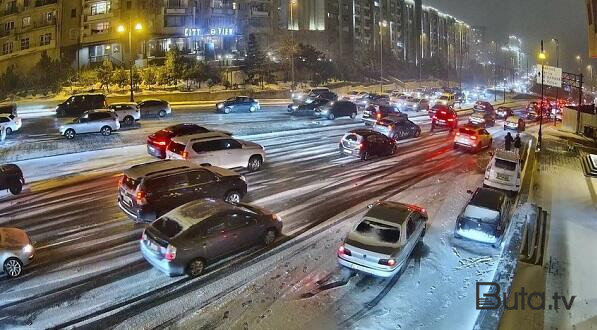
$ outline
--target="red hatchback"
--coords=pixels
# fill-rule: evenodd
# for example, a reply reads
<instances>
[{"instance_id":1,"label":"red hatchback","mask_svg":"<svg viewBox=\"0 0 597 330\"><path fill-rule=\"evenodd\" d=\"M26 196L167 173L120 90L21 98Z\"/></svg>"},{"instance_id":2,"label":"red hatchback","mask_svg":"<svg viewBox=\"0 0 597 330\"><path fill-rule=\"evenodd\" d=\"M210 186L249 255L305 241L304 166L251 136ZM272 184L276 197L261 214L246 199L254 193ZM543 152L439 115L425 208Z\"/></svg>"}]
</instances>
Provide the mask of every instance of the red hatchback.
<instances>
[{"instance_id":1,"label":"red hatchback","mask_svg":"<svg viewBox=\"0 0 597 330\"><path fill-rule=\"evenodd\" d=\"M160 159L165 159L166 155L166 150L171 141L174 137L202 133L206 133L212 131L206 128L195 124L185 123L181 124L170 126L156 132L148 136L147 141L147 150L149 154Z\"/></svg>"},{"instance_id":2,"label":"red hatchback","mask_svg":"<svg viewBox=\"0 0 597 330\"><path fill-rule=\"evenodd\" d=\"M452 130L458 128L458 118L457 114L453 108L449 107L444 107L437 110L433 116L431 126L431 131L438 127L442 127L449 128L451 132Z\"/></svg>"}]
</instances>

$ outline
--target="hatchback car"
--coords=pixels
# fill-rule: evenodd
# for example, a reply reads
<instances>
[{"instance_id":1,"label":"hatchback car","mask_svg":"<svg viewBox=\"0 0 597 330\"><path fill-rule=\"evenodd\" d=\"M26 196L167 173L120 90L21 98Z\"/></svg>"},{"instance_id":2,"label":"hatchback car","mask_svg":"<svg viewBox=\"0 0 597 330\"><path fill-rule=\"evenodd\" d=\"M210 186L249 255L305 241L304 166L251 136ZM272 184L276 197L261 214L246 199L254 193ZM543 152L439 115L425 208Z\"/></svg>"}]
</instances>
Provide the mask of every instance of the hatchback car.
<instances>
[{"instance_id":1,"label":"hatchback car","mask_svg":"<svg viewBox=\"0 0 597 330\"><path fill-rule=\"evenodd\" d=\"M0 227L0 263L5 274L9 277L16 277L22 274L23 268L32 262L35 252L34 246L26 232L20 229L12 228Z\"/></svg>"},{"instance_id":2,"label":"hatchback car","mask_svg":"<svg viewBox=\"0 0 597 330\"><path fill-rule=\"evenodd\" d=\"M156 220L144 230L140 243L141 252L145 259L157 269L171 276L183 275L198 276L203 273L207 265L232 254L254 246L264 245L268 246L274 243L277 236L281 234L283 223L277 215L255 206L240 203L234 204L208 199L203 199L190 202L175 209Z\"/></svg>"},{"instance_id":3,"label":"hatchback car","mask_svg":"<svg viewBox=\"0 0 597 330\"><path fill-rule=\"evenodd\" d=\"M132 102L127 102L125 103L115 103L110 105L109 108L111 110L117 115L119 121L126 126L131 126L136 122L134 121L139 121L141 117L141 113L139 108L137 104Z\"/></svg>"},{"instance_id":4,"label":"hatchback car","mask_svg":"<svg viewBox=\"0 0 597 330\"><path fill-rule=\"evenodd\" d=\"M17 165L13 164L5 164L0 166L0 189L8 189L13 195L17 195L21 192L23 187L25 183L24 177L21 169Z\"/></svg>"},{"instance_id":5,"label":"hatchback car","mask_svg":"<svg viewBox=\"0 0 597 330\"><path fill-rule=\"evenodd\" d=\"M104 136L109 136L112 132L120 129L120 123L117 116L111 110L93 110L85 113L71 122L60 126L59 133L68 139L73 139L77 134L94 133L100 133Z\"/></svg>"},{"instance_id":6,"label":"hatchback car","mask_svg":"<svg viewBox=\"0 0 597 330\"><path fill-rule=\"evenodd\" d=\"M171 115L172 111L171 105L167 101L158 99L147 99L149 100L144 100L138 103L138 107L140 111L140 115L143 117L156 117L163 118L169 115Z\"/></svg>"},{"instance_id":7,"label":"hatchback car","mask_svg":"<svg viewBox=\"0 0 597 330\"><path fill-rule=\"evenodd\" d=\"M255 99L244 96L239 96L237 97L233 97L226 100L222 102L216 103L216 111L220 112L228 114L228 113L238 111L244 111L255 112L261 109L259 101L255 100Z\"/></svg>"},{"instance_id":8,"label":"hatchback car","mask_svg":"<svg viewBox=\"0 0 597 330\"><path fill-rule=\"evenodd\" d=\"M426 230L428 218L426 211L421 207L395 202L385 201L374 204L371 208L358 223L348 234L343 243L337 251L337 260L342 266L359 271L381 277L391 277L397 274L407 262L415 247L424 237Z\"/></svg>"},{"instance_id":9,"label":"hatchback car","mask_svg":"<svg viewBox=\"0 0 597 330\"><path fill-rule=\"evenodd\" d=\"M158 217L183 204L190 201L203 198L214 198L236 203L240 202L247 191L247 185L244 177L232 171L216 167L198 166L186 161L173 161L167 160L137 165L125 170L119 184L118 206L132 218L138 221L153 221Z\"/></svg>"},{"instance_id":10,"label":"hatchback car","mask_svg":"<svg viewBox=\"0 0 597 330\"><path fill-rule=\"evenodd\" d=\"M250 172L258 171L262 166L266 158L264 148L256 143L232 138L226 134L219 132L213 132L183 136L174 138L167 148L167 158L172 159L187 160L202 165L210 165L229 168L246 167Z\"/></svg>"},{"instance_id":11,"label":"hatchback car","mask_svg":"<svg viewBox=\"0 0 597 330\"><path fill-rule=\"evenodd\" d=\"M454 149L461 147L463 147L475 152L485 148L490 148L492 144L492 137L490 133L485 129L480 127L468 125L467 126L461 127L454 137Z\"/></svg>"},{"instance_id":12,"label":"hatchback car","mask_svg":"<svg viewBox=\"0 0 597 330\"><path fill-rule=\"evenodd\" d=\"M469 201L457 219L454 234L456 238L464 238L479 242L497 245L500 241L507 228L508 223L509 201L504 193L490 188L477 188Z\"/></svg>"},{"instance_id":13,"label":"hatchback car","mask_svg":"<svg viewBox=\"0 0 597 330\"><path fill-rule=\"evenodd\" d=\"M407 119L408 115L405 113L400 111L397 106L391 105L389 104L385 105L370 104L363 112L362 119L366 126L370 126L375 124L376 122L385 117L391 115Z\"/></svg>"},{"instance_id":14,"label":"hatchback car","mask_svg":"<svg viewBox=\"0 0 597 330\"><path fill-rule=\"evenodd\" d=\"M80 94L74 95L70 97L65 101L59 104L56 108L56 113L57 117L76 117L81 115L85 112L90 110L101 109L106 109L108 105L104 94L94 93L90 93L86 94Z\"/></svg>"},{"instance_id":15,"label":"hatchback car","mask_svg":"<svg viewBox=\"0 0 597 330\"><path fill-rule=\"evenodd\" d=\"M469 117L469 124L476 125L484 127L491 127L495 126L495 119L496 121L494 114L493 114L489 112L473 112Z\"/></svg>"},{"instance_id":16,"label":"hatchback car","mask_svg":"<svg viewBox=\"0 0 597 330\"><path fill-rule=\"evenodd\" d=\"M458 118L457 114L453 108L445 106L441 106L439 107L434 107L434 115L432 116L431 131L433 132L437 127L444 128L448 128L452 131L458 127Z\"/></svg>"},{"instance_id":17,"label":"hatchback car","mask_svg":"<svg viewBox=\"0 0 597 330\"><path fill-rule=\"evenodd\" d=\"M314 114L318 117L323 117L332 120L336 119L335 118L348 116L352 119L356 118L357 114L357 108L355 104L349 101L337 101L335 102L331 102L324 105L316 108Z\"/></svg>"},{"instance_id":18,"label":"hatchback car","mask_svg":"<svg viewBox=\"0 0 597 330\"><path fill-rule=\"evenodd\" d=\"M495 152L486 169L483 184L484 187L489 187L515 194L520 191L521 183L521 165L518 151L508 151L499 149Z\"/></svg>"},{"instance_id":19,"label":"hatchback car","mask_svg":"<svg viewBox=\"0 0 597 330\"><path fill-rule=\"evenodd\" d=\"M519 132L521 132L525 130L526 126L525 120L517 116L510 116L508 117L507 117L504 123L504 130L515 130Z\"/></svg>"},{"instance_id":20,"label":"hatchback car","mask_svg":"<svg viewBox=\"0 0 597 330\"><path fill-rule=\"evenodd\" d=\"M351 155L359 158L363 160L367 160L374 156L384 156L393 155L397 150L397 146L395 141L382 134L369 129L355 129L345 134L342 138L339 144L339 150L342 155Z\"/></svg>"},{"instance_id":21,"label":"hatchback car","mask_svg":"<svg viewBox=\"0 0 597 330\"><path fill-rule=\"evenodd\" d=\"M188 135L212 132L212 130L206 128L195 124L187 123L180 124L169 126L152 134L147 137L147 150L149 154L160 159L166 159L166 148L170 143L172 138ZM228 132L218 131L214 131L231 136L232 134Z\"/></svg>"},{"instance_id":22,"label":"hatchback car","mask_svg":"<svg viewBox=\"0 0 597 330\"><path fill-rule=\"evenodd\" d=\"M411 121L402 117L398 116L391 115L383 118L377 121L374 125L373 130L383 134L394 140L399 140L409 138L414 138L420 136L421 132L421 128L417 125Z\"/></svg>"},{"instance_id":23,"label":"hatchback car","mask_svg":"<svg viewBox=\"0 0 597 330\"><path fill-rule=\"evenodd\" d=\"M21 118L15 115L11 114L0 114L0 126L4 126L6 130L6 134L9 135L15 132L19 131L22 126L22 122Z\"/></svg>"}]
</instances>

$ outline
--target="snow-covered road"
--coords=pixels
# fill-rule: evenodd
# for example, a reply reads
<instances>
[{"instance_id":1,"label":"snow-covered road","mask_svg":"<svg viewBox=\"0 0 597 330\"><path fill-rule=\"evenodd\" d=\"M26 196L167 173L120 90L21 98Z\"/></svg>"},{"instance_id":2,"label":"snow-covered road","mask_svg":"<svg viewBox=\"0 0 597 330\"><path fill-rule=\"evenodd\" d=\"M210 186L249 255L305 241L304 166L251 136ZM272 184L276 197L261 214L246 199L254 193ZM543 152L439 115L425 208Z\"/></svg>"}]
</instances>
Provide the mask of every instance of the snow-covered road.
<instances>
[{"instance_id":1,"label":"snow-covered road","mask_svg":"<svg viewBox=\"0 0 597 330\"><path fill-rule=\"evenodd\" d=\"M249 186L247 201L277 212L284 220L283 236L271 250L251 250L211 266L207 274L197 279L167 277L147 264L139 252L137 242L143 226L134 224L116 207L117 181L122 169L150 159L141 145L27 160L18 163L31 183L22 195L16 197L0 195L0 225L26 229L36 243L37 252L35 261L20 278L0 281L0 326L8 328L23 327L41 328L87 324L97 328L119 325L125 328L171 325L187 328L207 327L242 328L245 322L253 327L279 328L283 325L290 328L321 324L384 328L436 328L458 323L469 324L475 317L469 308L475 281L491 278L498 250L454 243L451 236L455 216L467 199L466 190L478 186L488 158L486 152L475 155L453 150L448 132L427 133L430 127L422 122L423 136L401 142L397 156L364 162L338 154L337 147L340 137L355 123L341 120L325 126L316 125L280 134L254 134L245 137L266 146L269 162L261 172L245 173ZM402 275L392 280L380 280L351 274L339 269L334 258L337 244L367 204L379 198L391 198L420 204L430 210L432 229ZM499 124L491 130L497 142L504 134ZM236 132L236 125L229 120L218 127ZM371 308L363 310L363 303L376 301ZM386 316L397 323L383 325ZM346 283L328 291L337 281Z\"/></svg>"}]
</instances>

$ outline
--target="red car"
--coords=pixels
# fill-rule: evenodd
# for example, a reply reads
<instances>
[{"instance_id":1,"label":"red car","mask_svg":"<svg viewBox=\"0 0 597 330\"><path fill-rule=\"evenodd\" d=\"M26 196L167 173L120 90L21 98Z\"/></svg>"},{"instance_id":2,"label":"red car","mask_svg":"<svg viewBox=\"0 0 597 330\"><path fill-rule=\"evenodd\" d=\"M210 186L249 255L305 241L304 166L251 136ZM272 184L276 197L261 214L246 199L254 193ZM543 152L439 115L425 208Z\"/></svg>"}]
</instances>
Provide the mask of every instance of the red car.
<instances>
[{"instance_id":1,"label":"red car","mask_svg":"<svg viewBox=\"0 0 597 330\"><path fill-rule=\"evenodd\" d=\"M443 107L445 108L438 109L432 118L431 131L433 131L437 127L442 127L449 128L451 132L452 130L458 128L458 117L456 112L453 108L449 107Z\"/></svg>"},{"instance_id":2,"label":"red car","mask_svg":"<svg viewBox=\"0 0 597 330\"><path fill-rule=\"evenodd\" d=\"M194 134L212 132L209 129L195 124L184 123L167 127L152 134L147 137L147 150L149 154L160 159L165 159L166 155L166 150L171 141L175 137ZM231 135L230 133L225 132L226 134Z\"/></svg>"}]
</instances>

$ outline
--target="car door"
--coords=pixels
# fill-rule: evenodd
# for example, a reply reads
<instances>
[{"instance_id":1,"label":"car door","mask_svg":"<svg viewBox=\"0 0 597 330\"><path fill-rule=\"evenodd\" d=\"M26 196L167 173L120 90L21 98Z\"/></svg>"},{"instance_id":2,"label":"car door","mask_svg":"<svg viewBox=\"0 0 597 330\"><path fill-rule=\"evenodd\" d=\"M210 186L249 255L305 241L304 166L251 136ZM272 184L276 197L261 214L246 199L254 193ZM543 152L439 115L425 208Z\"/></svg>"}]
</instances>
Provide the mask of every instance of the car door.
<instances>
[{"instance_id":1,"label":"car door","mask_svg":"<svg viewBox=\"0 0 597 330\"><path fill-rule=\"evenodd\" d=\"M220 189L222 185L215 184L216 180L214 174L208 171L203 169L199 169L187 173L187 179L189 183L189 193L191 196L191 200L195 200L205 198L213 197L222 198L225 192Z\"/></svg>"},{"instance_id":2,"label":"car door","mask_svg":"<svg viewBox=\"0 0 597 330\"><path fill-rule=\"evenodd\" d=\"M86 133L92 133L99 132L102 126L105 125L106 117L105 119L105 114L101 113L90 113L89 116L89 120L86 125Z\"/></svg>"},{"instance_id":3,"label":"car door","mask_svg":"<svg viewBox=\"0 0 597 330\"><path fill-rule=\"evenodd\" d=\"M247 150L243 150L241 143L233 139L222 139L218 140L219 146L220 151L218 151L221 163L223 167L230 168L245 166L248 164L248 159L250 155L247 155Z\"/></svg>"},{"instance_id":4,"label":"car door","mask_svg":"<svg viewBox=\"0 0 597 330\"><path fill-rule=\"evenodd\" d=\"M215 260L232 252L235 248L234 242L230 238L226 225L228 212L226 211L221 211L205 220L201 224L201 239L199 243L201 247L205 252L205 257L208 261Z\"/></svg>"},{"instance_id":5,"label":"car door","mask_svg":"<svg viewBox=\"0 0 597 330\"><path fill-rule=\"evenodd\" d=\"M193 188L188 179L186 173L176 173L161 178L151 183L151 187L157 191L159 195L159 205L156 205L156 212L160 215L164 214L177 207L193 200Z\"/></svg>"},{"instance_id":6,"label":"car door","mask_svg":"<svg viewBox=\"0 0 597 330\"><path fill-rule=\"evenodd\" d=\"M89 128L93 125L91 122L94 118L92 113L86 113L88 114L83 114L79 119L78 117L78 122L74 125L75 127L74 128L77 133L87 133L91 132L91 128Z\"/></svg>"},{"instance_id":7,"label":"car door","mask_svg":"<svg viewBox=\"0 0 597 330\"><path fill-rule=\"evenodd\" d=\"M190 160L199 165L204 164L209 164L215 166L221 166L220 155L218 154L219 144L217 140L212 140L210 141L204 141L194 142L191 147L195 155Z\"/></svg>"},{"instance_id":8,"label":"car door","mask_svg":"<svg viewBox=\"0 0 597 330\"><path fill-rule=\"evenodd\" d=\"M258 228L256 218L254 217L250 217L248 213L238 210L233 210L228 213L228 218L227 227L230 238L234 243L235 247L238 249L252 245L257 237L261 236L257 233Z\"/></svg>"}]
</instances>

